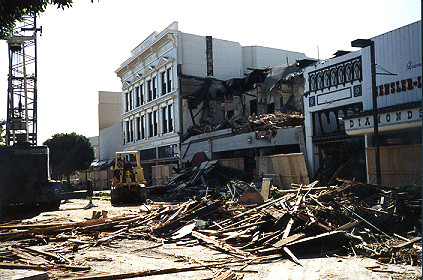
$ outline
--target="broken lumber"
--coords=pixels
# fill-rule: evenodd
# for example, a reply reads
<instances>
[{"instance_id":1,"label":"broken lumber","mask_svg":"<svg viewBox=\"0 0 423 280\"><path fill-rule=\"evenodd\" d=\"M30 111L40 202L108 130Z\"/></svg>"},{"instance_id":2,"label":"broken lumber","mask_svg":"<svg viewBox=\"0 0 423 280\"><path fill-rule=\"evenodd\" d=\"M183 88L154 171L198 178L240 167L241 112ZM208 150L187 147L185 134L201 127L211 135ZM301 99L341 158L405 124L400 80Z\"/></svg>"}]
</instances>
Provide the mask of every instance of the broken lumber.
<instances>
[{"instance_id":1,"label":"broken lumber","mask_svg":"<svg viewBox=\"0 0 423 280\"><path fill-rule=\"evenodd\" d=\"M169 274L182 272L189 271L204 269L215 266L217 264L210 264L206 265L199 265L187 267L177 268L155 269L147 270L138 272L118 274L104 275L91 276L83 277L72 278L72 280L108 280L125 279L130 278L143 277L157 275Z\"/></svg>"},{"instance_id":2,"label":"broken lumber","mask_svg":"<svg viewBox=\"0 0 423 280\"><path fill-rule=\"evenodd\" d=\"M406 242L393 246L392 249L397 250L402 248L413 244L414 243L422 240L422 237L416 237Z\"/></svg>"},{"instance_id":3,"label":"broken lumber","mask_svg":"<svg viewBox=\"0 0 423 280\"><path fill-rule=\"evenodd\" d=\"M161 227L155 229L154 232L159 235L168 235L172 233L176 230L182 227L188 222L196 218L199 218L210 214L218 210L222 205L222 201L216 201L216 202L201 208L194 212L186 216L180 218L172 222Z\"/></svg>"},{"instance_id":4,"label":"broken lumber","mask_svg":"<svg viewBox=\"0 0 423 280\"><path fill-rule=\"evenodd\" d=\"M239 255L244 258L249 257L256 257L256 256L250 253L246 252L234 247L227 244L214 239L208 236L195 231L194 232L193 230L192 235L197 238L213 245L225 251L229 252L233 254Z\"/></svg>"}]
</instances>

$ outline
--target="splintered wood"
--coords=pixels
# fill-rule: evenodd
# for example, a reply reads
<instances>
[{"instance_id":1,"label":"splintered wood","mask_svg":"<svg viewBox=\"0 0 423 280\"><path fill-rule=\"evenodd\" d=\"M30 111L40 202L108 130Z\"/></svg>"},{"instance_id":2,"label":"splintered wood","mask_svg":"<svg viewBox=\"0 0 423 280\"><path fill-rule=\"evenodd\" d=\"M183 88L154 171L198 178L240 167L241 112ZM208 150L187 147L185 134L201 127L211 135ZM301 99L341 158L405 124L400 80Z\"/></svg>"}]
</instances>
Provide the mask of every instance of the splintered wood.
<instances>
[{"instance_id":1,"label":"splintered wood","mask_svg":"<svg viewBox=\"0 0 423 280\"><path fill-rule=\"evenodd\" d=\"M214 200L208 197L193 199L178 204L162 203L154 203L142 206L147 209L135 214L116 216L96 215L96 219L92 219L80 222L51 221L44 223L20 224L5 223L0 225L0 268L72 271L88 271L86 275L79 274L77 279L118 279L208 269L213 273L212 279L236 279L242 276L242 271L246 266L283 258L291 259L294 264L301 265L301 256L316 252L321 254L348 253L375 257L379 259L394 258L403 261L409 259L408 263L421 264L421 247L415 243L422 241L420 233L413 230L421 218L421 196L418 189L410 190L365 184L338 179L340 186L319 186L317 181L307 185L292 185L291 189L278 190L269 193L270 199L259 205L239 205L232 201ZM89 273L90 267L80 263L75 263L71 257L72 253L97 246L106 252L110 243L134 238L147 239L159 243L149 248L157 248L166 243L174 243L179 246L196 246L203 245L227 255L225 259L214 259L207 262L188 258L183 259L190 264L186 268L155 269L123 274L95 275ZM270 191L267 185L265 192ZM242 266L240 270L234 268Z\"/></svg>"}]
</instances>

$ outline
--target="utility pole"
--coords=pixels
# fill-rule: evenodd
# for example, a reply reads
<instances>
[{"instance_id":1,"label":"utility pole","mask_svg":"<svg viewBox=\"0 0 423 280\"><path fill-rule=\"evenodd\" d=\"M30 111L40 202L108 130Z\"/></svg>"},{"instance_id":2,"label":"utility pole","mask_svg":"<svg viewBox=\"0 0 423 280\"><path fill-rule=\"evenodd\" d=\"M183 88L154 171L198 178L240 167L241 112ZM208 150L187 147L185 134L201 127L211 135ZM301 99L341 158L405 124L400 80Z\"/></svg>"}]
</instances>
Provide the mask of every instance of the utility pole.
<instances>
[{"instance_id":1,"label":"utility pole","mask_svg":"<svg viewBox=\"0 0 423 280\"><path fill-rule=\"evenodd\" d=\"M6 132L6 145L10 146L19 143L25 142L33 146L37 146L37 40L37 32L42 32L42 29L36 27L36 17L27 16L20 26L13 29L11 37L7 40L8 46L9 64L8 87L7 109Z\"/></svg>"},{"instance_id":2,"label":"utility pole","mask_svg":"<svg viewBox=\"0 0 423 280\"><path fill-rule=\"evenodd\" d=\"M370 57L372 85L371 88L372 99L373 121L374 133L373 138L373 142L375 150L375 164L377 184L381 186L381 176L380 157L379 140L378 117L377 99L376 82L376 71L375 52L375 48L374 41L370 39L357 39L351 42L351 47L359 47L361 48L370 47Z\"/></svg>"}]
</instances>

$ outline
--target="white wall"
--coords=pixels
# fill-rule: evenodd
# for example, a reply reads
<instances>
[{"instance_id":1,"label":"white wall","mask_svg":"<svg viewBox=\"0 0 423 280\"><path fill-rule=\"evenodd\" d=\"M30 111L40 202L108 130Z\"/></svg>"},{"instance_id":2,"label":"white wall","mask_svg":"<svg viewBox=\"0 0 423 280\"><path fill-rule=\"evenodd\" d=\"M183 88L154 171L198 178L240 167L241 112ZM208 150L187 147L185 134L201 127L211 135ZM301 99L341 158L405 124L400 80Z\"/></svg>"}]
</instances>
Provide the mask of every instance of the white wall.
<instances>
[{"instance_id":1,"label":"white wall","mask_svg":"<svg viewBox=\"0 0 423 280\"><path fill-rule=\"evenodd\" d=\"M252 68L257 69L269 67L273 67L287 64L287 58L289 64L293 63L296 60L307 58L307 56L303 53L277 49L259 46L246 46L242 47L243 61L244 61L243 68L244 72L248 72L247 68Z\"/></svg>"},{"instance_id":2,"label":"white wall","mask_svg":"<svg viewBox=\"0 0 423 280\"><path fill-rule=\"evenodd\" d=\"M213 68L213 77L221 80L225 80L233 78L239 78L243 77L243 53L242 46L237 42L235 42L212 38ZM178 63L182 64L182 74L203 77L207 77L206 45L206 37L204 36L195 35L179 32L182 50L180 54L181 56Z\"/></svg>"},{"instance_id":3,"label":"white wall","mask_svg":"<svg viewBox=\"0 0 423 280\"><path fill-rule=\"evenodd\" d=\"M186 75L198 76L202 77L206 77L207 73L206 54L206 44L205 37L201 36L195 35L179 32L181 40L181 58L179 62L182 66L182 73Z\"/></svg>"},{"instance_id":4,"label":"white wall","mask_svg":"<svg viewBox=\"0 0 423 280\"><path fill-rule=\"evenodd\" d=\"M422 74L421 21L419 21L375 37L373 39L375 43L375 59L377 67L376 73L394 74L396 75L376 75L376 85L378 89L378 108L422 100L421 78ZM366 102L364 110L370 110L372 102ZM420 77L420 89L419 86L418 77ZM371 101L371 94L367 100ZM381 95L380 86L383 86ZM384 84L389 84L387 89ZM411 86L409 83L411 79Z\"/></svg>"},{"instance_id":5,"label":"white wall","mask_svg":"<svg viewBox=\"0 0 423 280\"><path fill-rule=\"evenodd\" d=\"M99 130L101 130L116 123L120 123L121 119L122 109L122 92L117 92L99 91L99 103L98 107L99 121Z\"/></svg>"},{"instance_id":6,"label":"white wall","mask_svg":"<svg viewBox=\"0 0 423 280\"><path fill-rule=\"evenodd\" d=\"M99 151L100 159L106 159L114 157L116 152L123 150L122 146L123 140L121 124L120 122L113 125L100 130L99 137Z\"/></svg>"},{"instance_id":7,"label":"white wall","mask_svg":"<svg viewBox=\"0 0 423 280\"><path fill-rule=\"evenodd\" d=\"M243 73L242 69L243 65L242 49L241 45L237 42L227 41L213 38L213 76L218 79L222 80L226 80L234 78L243 78Z\"/></svg>"}]
</instances>

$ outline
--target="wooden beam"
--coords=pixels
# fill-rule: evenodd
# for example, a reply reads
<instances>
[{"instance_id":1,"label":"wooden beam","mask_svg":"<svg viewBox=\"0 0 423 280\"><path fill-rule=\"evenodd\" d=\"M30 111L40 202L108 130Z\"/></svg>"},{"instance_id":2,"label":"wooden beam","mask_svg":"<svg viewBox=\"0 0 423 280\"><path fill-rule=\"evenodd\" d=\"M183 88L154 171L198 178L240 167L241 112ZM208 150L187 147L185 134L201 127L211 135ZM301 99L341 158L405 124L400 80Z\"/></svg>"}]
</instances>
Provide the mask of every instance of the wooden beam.
<instances>
[{"instance_id":1,"label":"wooden beam","mask_svg":"<svg viewBox=\"0 0 423 280\"><path fill-rule=\"evenodd\" d=\"M220 241L214 239L208 236L195 231L193 231L192 234L195 237L208 243L212 244L217 247L225 251L227 251L234 254L242 256L243 258L250 257L256 257L256 256L250 253L246 252L234 247Z\"/></svg>"}]
</instances>

